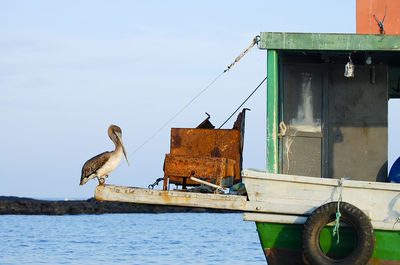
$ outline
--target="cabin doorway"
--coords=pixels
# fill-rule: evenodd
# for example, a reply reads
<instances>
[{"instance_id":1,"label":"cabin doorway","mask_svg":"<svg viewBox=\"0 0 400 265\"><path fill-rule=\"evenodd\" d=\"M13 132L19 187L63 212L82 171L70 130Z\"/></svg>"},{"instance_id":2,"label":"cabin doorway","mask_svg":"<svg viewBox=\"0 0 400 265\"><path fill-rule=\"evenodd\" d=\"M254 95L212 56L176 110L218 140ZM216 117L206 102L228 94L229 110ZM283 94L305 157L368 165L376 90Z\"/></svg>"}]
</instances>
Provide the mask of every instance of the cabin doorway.
<instances>
[{"instance_id":1,"label":"cabin doorway","mask_svg":"<svg viewBox=\"0 0 400 265\"><path fill-rule=\"evenodd\" d=\"M323 144L324 140L323 127L324 117L323 119L324 72L316 65L301 66L294 64L289 64L282 67L282 79L281 102L280 106L282 116L283 128L286 127L286 133L281 131L283 134L280 141L280 151L281 171L285 174L300 175L316 177L323 177L323 156L324 152Z\"/></svg>"},{"instance_id":2,"label":"cabin doorway","mask_svg":"<svg viewBox=\"0 0 400 265\"><path fill-rule=\"evenodd\" d=\"M387 146L388 136L387 127L388 95L388 68L387 64L367 65L356 65L355 75L352 79L344 77L344 64L326 63L317 64L291 63L282 63L280 69L281 73L280 86L280 121L285 125L280 127L287 129L279 140L279 161L280 171L284 174L331 178L338 178L347 177L353 180L378 181L386 181L387 171Z\"/></svg>"}]
</instances>

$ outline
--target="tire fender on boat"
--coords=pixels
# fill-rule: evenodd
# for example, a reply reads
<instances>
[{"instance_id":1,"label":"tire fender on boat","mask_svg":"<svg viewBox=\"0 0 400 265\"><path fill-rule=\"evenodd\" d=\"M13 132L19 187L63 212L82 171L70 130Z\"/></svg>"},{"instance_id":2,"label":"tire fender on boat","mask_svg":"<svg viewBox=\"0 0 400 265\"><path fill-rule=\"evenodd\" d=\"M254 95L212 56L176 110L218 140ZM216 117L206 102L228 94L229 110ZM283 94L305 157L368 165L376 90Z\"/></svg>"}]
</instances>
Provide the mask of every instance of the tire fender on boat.
<instances>
[{"instance_id":1,"label":"tire fender on boat","mask_svg":"<svg viewBox=\"0 0 400 265\"><path fill-rule=\"evenodd\" d=\"M338 207L338 202L331 202L317 208L308 218L304 225L302 237L302 244L304 256L310 264L327 265L331 264L350 265L365 265L371 257L374 250L375 244L374 231L368 216L361 210L350 203L340 202L340 206L341 220L354 229L357 237L357 242L354 250L347 256L337 259L328 256L321 250L320 243L320 233L325 226L336 219L336 214Z\"/></svg>"}]
</instances>

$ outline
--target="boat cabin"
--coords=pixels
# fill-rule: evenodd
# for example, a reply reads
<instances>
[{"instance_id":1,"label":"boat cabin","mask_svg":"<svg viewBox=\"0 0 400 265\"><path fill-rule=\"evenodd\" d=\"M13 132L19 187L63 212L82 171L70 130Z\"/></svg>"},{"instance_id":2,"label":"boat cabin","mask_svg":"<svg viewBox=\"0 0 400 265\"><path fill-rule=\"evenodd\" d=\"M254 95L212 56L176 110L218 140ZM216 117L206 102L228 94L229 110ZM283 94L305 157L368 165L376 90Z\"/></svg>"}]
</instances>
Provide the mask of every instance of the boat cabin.
<instances>
[{"instance_id":1,"label":"boat cabin","mask_svg":"<svg viewBox=\"0 0 400 265\"><path fill-rule=\"evenodd\" d=\"M327 178L349 178L353 180L376 181L387 182L388 134L388 99L400 97L400 36L355 34L284 33L283 33L262 32L259 47L267 50L268 91L267 96L267 170L272 173L276 173Z\"/></svg>"}]
</instances>

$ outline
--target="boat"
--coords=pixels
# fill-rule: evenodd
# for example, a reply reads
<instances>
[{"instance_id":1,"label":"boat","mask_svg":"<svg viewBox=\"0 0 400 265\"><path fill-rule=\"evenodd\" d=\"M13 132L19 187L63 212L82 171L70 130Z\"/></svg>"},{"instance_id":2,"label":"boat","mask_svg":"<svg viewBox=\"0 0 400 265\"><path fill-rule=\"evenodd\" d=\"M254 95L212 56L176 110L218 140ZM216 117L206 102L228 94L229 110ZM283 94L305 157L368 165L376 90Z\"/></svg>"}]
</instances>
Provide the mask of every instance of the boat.
<instances>
[{"instance_id":1,"label":"boat","mask_svg":"<svg viewBox=\"0 0 400 265\"><path fill-rule=\"evenodd\" d=\"M400 252L398 248L400 241L400 225L399 221L400 205L400 185L396 184L350 180L320 178L269 173L263 171L245 170L243 173L249 200L256 203L262 212L244 212L244 221L255 221L262 245L269 264L309 264L305 262L304 251L312 251L311 255L323 255L318 250L306 249L305 245L318 239L321 250L328 256L316 263L316 257L311 257L315 264L336 264L339 259L344 264L386 264L400 264ZM350 204L353 216L364 220L371 225L360 229L361 225L357 222L348 223L355 226L352 230L348 227L339 228L339 241L332 234L333 226L324 226L336 219L338 200L342 215L346 208L341 211L340 206L344 207L343 202ZM307 220L314 213L318 213L318 209L324 210L323 214L326 218L325 223L315 224L306 224ZM318 232L319 234L308 237L304 234L307 229L306 225L317 227L322 224L323 230ZM365 247L357 254L356 248L361 248L365 235L372 237L370 245ZM357 255L348 257L352 251ZM362 214L357 213L357 209L361 210ZM331 204L330 210L325 208Z\"/></svg>"},{"instance_id":2,"label":"boat","mask_svg":"<svg viewBox=\"0 0 400 265\"><path fill-rule=\"evenodd\" d=\"M207 119L197 128L171 128L171 153L166 155L162 190L106 185L96 186L95 199L150 204L172 205L236 210L243 213L244 221L255 221L262 247L269 265L308 264L400 264L400 184L388 182L388 99L400 97L400 34L386 35L380 27L378 34L291 33L283 32L261 32L258 47L267 51L267 153L266 170L242 169L242 154L244 138L244 110L238 117L233 128L227 130L215 129ZM205 186L212 188L213 193L205 193L199 189ZM238 192L240 184L245 186L245 192ZM172 190L169 184L174 184L178 189ZM223 192L227 187L233 192ZM392 29L387 25L386 32Z\"/></svg>"}]
</instances>

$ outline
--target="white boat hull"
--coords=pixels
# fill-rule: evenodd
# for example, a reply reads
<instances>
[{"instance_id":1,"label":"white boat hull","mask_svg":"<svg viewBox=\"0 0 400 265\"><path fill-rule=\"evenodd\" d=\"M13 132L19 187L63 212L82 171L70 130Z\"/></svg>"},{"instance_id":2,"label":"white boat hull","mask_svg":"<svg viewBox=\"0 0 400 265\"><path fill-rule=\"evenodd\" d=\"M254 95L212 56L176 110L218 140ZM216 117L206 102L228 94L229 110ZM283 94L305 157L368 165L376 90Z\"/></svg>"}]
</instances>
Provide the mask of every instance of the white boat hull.
<instances>
[{"instance_id":1,"label":"white boat hull","mask_svg":"<svg viewBox=\"0 0 400 265\"><path fill-rule=\"evenodd\" d=\"M400 230L400 184L345 180L343 180L341 188L339 184L340 180L334 179L319 178L268 173L264 171L246 169L242 173L248 195L249 201L256 206L261 213L245 213L244 219L249 221L291 223L304 223L307 216L317 208L324 204L338 200L342 188L342 201L350 203L362 210L366 215L370 217L374 229L387 230Z\"/></svg>"}]
</instances>

